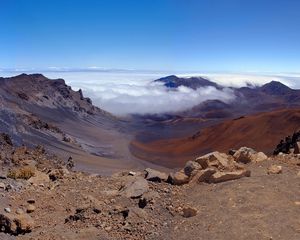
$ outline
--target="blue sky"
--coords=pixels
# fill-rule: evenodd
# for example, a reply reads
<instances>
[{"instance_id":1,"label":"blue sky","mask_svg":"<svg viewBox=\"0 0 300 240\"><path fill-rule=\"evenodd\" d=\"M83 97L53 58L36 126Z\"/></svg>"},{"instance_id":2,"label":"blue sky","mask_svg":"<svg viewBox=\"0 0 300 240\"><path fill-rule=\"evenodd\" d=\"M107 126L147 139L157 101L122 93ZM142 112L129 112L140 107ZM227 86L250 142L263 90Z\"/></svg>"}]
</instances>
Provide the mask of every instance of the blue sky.
<instances>
[{"instance_id":1,"label":"blue sky","mask_svg":"<svg viewBox=\"0 0 300 240\"><path fill-rule=\"evenodd\" d=\"M106 68L157 70L206 71L232 71L245 72L249 71L260 72L266 71L275 72L299 72L300 60L300 1L296 0L159 0L80 0L0 0L0 68L27 68L72 67L85 68L95 66Z\"/></svg>"}]
</instances>

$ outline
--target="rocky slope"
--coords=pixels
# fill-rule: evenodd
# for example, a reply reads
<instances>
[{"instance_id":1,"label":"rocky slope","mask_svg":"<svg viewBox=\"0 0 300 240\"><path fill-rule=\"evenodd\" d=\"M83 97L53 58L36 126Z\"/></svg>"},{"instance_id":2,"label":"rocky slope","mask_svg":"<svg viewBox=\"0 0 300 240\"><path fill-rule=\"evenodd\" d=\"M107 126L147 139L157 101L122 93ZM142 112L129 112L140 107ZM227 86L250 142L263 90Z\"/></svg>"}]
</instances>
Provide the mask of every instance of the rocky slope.
<instances>
[{"instance_id":1,"label":"rocky slope","mask_svg":"<svg viewBox=\"0 0 300 240\"><path fill-rule=\"evenodd\" d=\"M231 148L238 148L245 145L263 151L267 154L271 154L278 140L299 128L300 90L292 89L279 82L272 81L262 86L250 86L239 88L231 88L232 93L235 97L231 102L224 102L216 99L208 100L190 109L181 112L147 116L143 116L137 119L140 121L144 120L145 127L141 129L130 144L130 151L136 157L150 162L168 167L182 167L187 160L196 155L203 154L216 150L221 151L226 151ZM188 87L195 89L202 87L215 87L221 90L225 88L206 79L198 78L181 78L174 76L169 76L164 78L155 80L164 84L173 91L180 86Z\"/></svg>"},{"instance_id":2,"label":"rocky slope","mask_svg":"<svg viewBox=\"0 0 300 240\"><path fill-rule=\"evenodd\" d=\"M214 150L224 151L230 148L235 148L246 145L268 153L272 151L277 140L291 131L297 124L297 108L287 110L289 113L273 111L273 108L299 106L300 102L299 91L291 89L278 82L272 82L261 87L231 88L236 97L233 102L225 103L219 100L209 100L190 110L173 114L137 116L126 119L117 118L106 112L94 106L89 98L84 97L82 91L74 91L61 79L51 80L40 74L23 74L11 78L0 78L0 131L9 133L14 143L19 145L24 144L30 145L41 144L45 146L47 150L56 154L66 161L71 156L76 163L78 169L96 173L109 174L125 168L143 168L152 164L168 167L178 167L193 156L207 153ZM173 75L157 80L173 90L180 86L185 86L195 89L201 87L215 87L221 90L225 88L203 78L180 78ZM285 116L289 124L281 126L281 122L285 120ZM259 111L266 111L266 113L248 116ZM261 138L262 132L265 137Z\"/></svg>"},{"instance_id":3,"label":"rocky slope","mask_svg":"<svg viewBox=\"0 0 300 240\"><path fill-rule=\"evenodd\" d=\"M66 85L63 79L49 79L40 74L21 74L21 75L9 78L0 78L0 131L8 133L11 136L14 143L19 145L24 144L31 146L38 144L42 144L48 150L66 160L71 156L74 160L78 168L87 171L108 174L121 169L138 167L144 164L131 155L128 149L128 145L133 136L133 132L130 129L130 124L124 120L120 120L99 108L94 106L89 98L84 97L81 90L77 91L72 90L70 86Z\"/></svg>"},{"instance_id":4,"label":"rocky slope","mask_svg":"<svg viewBox=\"0 0 300 240\"><path fill-rule=\"evenodd\" d=\"M230 155L214 152L187 162L184 168L177 172L166 173L151 169L139 172L125 171L106 177L74 171L72 159L66 165L58 158L48 154L40 146L34 149L13 146L8 135L2 134L0 140L1 155L0 204L0 238L4 240L17 239L167 239L299 239L300 235L298 216L300 212L299 172L300 160L299 155L281 154L274 158L268 158L263 153L247 148L241 148Z\"/></svg>"}]
</instances>

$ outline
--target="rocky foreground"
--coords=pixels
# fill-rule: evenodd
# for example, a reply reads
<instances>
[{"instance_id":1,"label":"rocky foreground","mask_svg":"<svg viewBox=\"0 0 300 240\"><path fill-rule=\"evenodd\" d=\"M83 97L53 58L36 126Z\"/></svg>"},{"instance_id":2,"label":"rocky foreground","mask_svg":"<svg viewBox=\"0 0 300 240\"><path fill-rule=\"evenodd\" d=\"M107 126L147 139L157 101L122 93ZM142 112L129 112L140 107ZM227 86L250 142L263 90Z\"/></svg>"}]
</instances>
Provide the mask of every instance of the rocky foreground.
<instances>
[{"instance_id":1,"label":"rocky foreground","mask_svg":"<svg viewBox=\"0 0 300 240\"><path fill-rule=\"evenodd\" d=\"M300 239L300 154L282 154L269 158L264 154L245 147L227 154L214 152L187 162L184 168L176 172L165 173L152 169L141 171L123 172L107 177L72 171L73 163L71 158L65 163L56 157L48 155L40 145L34 149L13 146L8 135L2 134L0 138L1 161L0 182L0 239L140 239Z\"/></svg>"}]
</instances>

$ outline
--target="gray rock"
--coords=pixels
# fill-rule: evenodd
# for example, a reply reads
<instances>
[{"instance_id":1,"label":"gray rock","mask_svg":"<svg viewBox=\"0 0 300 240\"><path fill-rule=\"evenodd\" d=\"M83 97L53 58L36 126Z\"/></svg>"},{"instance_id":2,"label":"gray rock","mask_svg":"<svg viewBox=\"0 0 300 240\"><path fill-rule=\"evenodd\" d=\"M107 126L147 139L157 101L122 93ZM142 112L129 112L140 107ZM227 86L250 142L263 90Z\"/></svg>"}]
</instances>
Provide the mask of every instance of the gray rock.
<instances>
[{"instance_id":1,"label":"gray rock","mask_svg":"<svg viewBox=\"0 0 300 240\"><path fill-rule=\"evenodd\" d=\"M156 182L167 181L168 177L169 176L165 173L149 168L148 168L146 169L145 170L146 174L146 178L147 180Z\"/></svg>"},{"instance_id":2,"label":"gray rock","mask_svg":"<svg viewBox=\"0 0 300 240\"><path fill-rule=\"evenodd\" d=\"M192 178L191 182L199 182L197 183L204 182L209 182L211 176L215 173L216 173L216 169L212 168L206 168L208 169L198 171L196 175Z\"/></svg>"},{"instance_id":3,"label":"gray rock","mask_svg":"<svg viewBox=\"0 0 300 240\"><path fill-rule=\"evenodd\" d=\"M240 162L246 164L252 162L260 162L268 159L268 157L262 152L257 152L254 150L250 148L245 147L241 147L240 149L236 151L237 152L233 155L234 157L236 162Z\"/></svg>"},{"instance_id":4,"label":"gray rock","mask_svg":"<svg viewBox=\"0 0 300 240\"><path fill-rule=\"evenodd\" d=\"M4 211L8 213L12 212L10 211L12 210L8 207L3 209L5 210Z\"/></svg>"},{"instance_id":5,"label":"gray rock","mask_svg":"<svg viewBox=\"0 0 300 240\"><path fill-rule=\"evenodd\" d=\"M230 163L229 156L228 157L225 153L221 153L216 151L207 154L203 156L199 157L194 161L198 162L201 165L203 169L205 169L209 167L223 168L225 169L229 167Z\"/></svg>"},{"instance_id":6,"label":"gray rock","mask_svg":"<svg viewBox=\"0 0 300 240\"><path fill-rule=\"evenodd\" d=\"M147 180L141 177L136 177L136 178L129 180L128 181L122 188L120 193L125 196L129 198L136 198L141 196L145 193L149 191L149 186Z\"/></svg>"},{"instance_id":7,"label":"gray rock","mask_svg":"<svg viewBox=\"0 0 300 240\"><path fill-rule=\"evenodd\" d=\"M201 165L198 163L194 161L188 161L185 165L184 169L184 173L188 176L191 177L189 176L195 175L198 170L202 169Z\"/></svg>"},{"instance_id":8,"label":"gray rock","mask_svg":"<svg viewBox=\"0 0 300 240\"><path fill-rule=\"evenodd\" d=\"M189 182L189 177L182 171L178 171L180 172L170 173L168 178L168 182L174 185L181 185L185 184Z\"/></svg>"}]
</instances>

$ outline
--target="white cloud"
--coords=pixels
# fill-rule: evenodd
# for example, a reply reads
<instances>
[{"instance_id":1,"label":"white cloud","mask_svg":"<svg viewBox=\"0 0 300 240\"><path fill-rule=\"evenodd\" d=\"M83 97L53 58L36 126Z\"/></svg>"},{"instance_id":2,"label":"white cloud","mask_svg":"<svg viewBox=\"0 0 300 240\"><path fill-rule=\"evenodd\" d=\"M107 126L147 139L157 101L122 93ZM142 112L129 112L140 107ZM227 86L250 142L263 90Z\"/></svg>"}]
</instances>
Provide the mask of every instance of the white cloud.
<instances>
[{"instance_id":1,"label":"white cloud","mask_svg":"<svg viewBox=\"0 0 300 240\"><path fill-rule=\"evenodd\" d=\"M92 98L94 104L105 110L117 115L122 115L134 113L145 114L172 112L184 110L192 107L208 99L218 99L227 102L235 98L232 92L228 87L221 91L213 87L200 88L195 90L185 87L179 87L177 91L168 89L161 84L157 83L153 83L153 80L172 74L170 73L154 73L136 72L132 71L126 72L113 71L107 72L45 72L45 75L50 78L61 78L65 79L67 84L71 86L74 90L83 89L84 96ZM261 85L273 80L278 81L293 87L300 87L300 74L295 73L287 74L247 74L197 73L182 73L177 76L191 77L189 76L203 76L222 85L229 87L238 87L245 86L249 83L256 85Z\"/></svg>"},{"instance_id":2,"label":"white cloud","mask_svg":"<svg viewBox=\"0 0 300 240\"><path fill-rule=\"evenodd\" d=\"M150 114L172 112L180 111L194 106L208 99L219 99L225 101L229 101L234 98L232 91L227 88L222 91L212 87L200 88L196 90L181 86L176 90L168 90L163 84L157 83L153 83L153 80L168 75L165 73L160 74L150 73L95 73L91 72L77 73L47 73L47 77L61 77L76 90L80 88L83 90L84 94L92 99L94 104L116 115L135 114Z\"/></svg>"},{"instance_id":3,"label":"white cloud","mask_svg":"<svg viewBox=\"0 0 300 240\"><path fill-rule=\"evenodd\" d=\"M161 113L181 111L194 106L206 100L218 98L224 101L228 101L232 99L233 95L230 89L228 89L221 91L213 87L200 88L196 90L181 86L176 90L169 90L162 85L154 84L148 84L144 86L138 86L121 84L123 85L118 85L101 87L91 90L87 90L87 94L91 96L95 104L117 115L131 114L136 113L142 114L155 113Z\"/></svg>"},{"instance_id":4,"label":"white cloud","mask_svg":"<svg viewBox=\"0 0 300 240\"><path fill-rule=\"evenodd\" d=\"M179 87L177 91L170 90L158 83L153 83L153 80L169 75L171 73L154 73L132 72L69 72L65 73L47 73L46 76L54 78L64 78L68 84L76 90L80 88L83 90L84 94L92 99L94 104L116 115L122 115L135 113L144 114L149 114L181 111L192 107L206 100L213 99L218 99L227 102L233 99L234 95L230 89L226 88L222 91L213 87L201 88L195 90L184 87ZM261 85L273 80L282 82L288 85L295 85L295 81L291 81L290 77L300 77L300 75L285 76L282 74L278 75L238 74L230 74L212 73L194 74L179 74L179 76L203 76L222 85L229 87L231 86L236 87L246 86L248 82L255 85Z\"/></svg>"}]
</instances>

